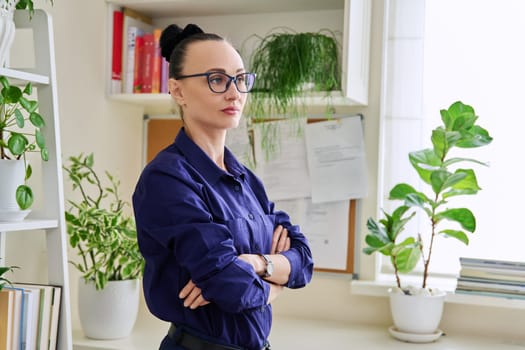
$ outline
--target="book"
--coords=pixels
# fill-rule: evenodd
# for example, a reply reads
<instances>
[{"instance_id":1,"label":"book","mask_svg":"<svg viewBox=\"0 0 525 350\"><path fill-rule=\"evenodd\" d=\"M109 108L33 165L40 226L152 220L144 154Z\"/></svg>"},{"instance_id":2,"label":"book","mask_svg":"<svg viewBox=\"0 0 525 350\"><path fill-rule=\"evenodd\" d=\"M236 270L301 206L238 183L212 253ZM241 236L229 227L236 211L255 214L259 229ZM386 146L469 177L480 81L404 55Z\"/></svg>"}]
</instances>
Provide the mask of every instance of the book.
<instances>
[{"instance_id":1,"label":"book","mask_svg":"<svg viewBox=\"0 0 525 350\"><path fill-rule=\"evenodd\" d=\"M36 303L38 307L37 313L38 317L38 321L34 335L36 340L36 349L48 349L49 344L50 322L52 305L53 291L54 287L49 285L24 283L16 283L13 285L26 289L39 290L39 298Z\"/></svg>"},{"instance_id":2,"label":"book","mask_svg":"<svg viewBox=\"0 0 525 350\"><path fill-rule=\"evenodd\" d=\"M133 93L133 84L135 64L135 45L136 37L141 35L141 33L149 33L153 31L152 19L136 11L127 8L123 8L123 20L122 33L123 37L122 44L122 93Z\"/></svg>"},{"instance_id":3,"label":"book","mask_svg":"<svg viewBox=\"0 0 525 350\"><path fill-rule=\"evenodd\" d=\"M525 271L525 262L511 261L488 259L472 258L460 257L460 262L461 266L469 267L474 268L476 267L481 268L499 269L508 270L512 270Z\"/></svg>"},{"instance_id":4,"label":"book","mask_svg":"<svg viewBox=\"0 0 525 350\"><path fill-rule=\"evenodd\" d=\"M505 270L494 268L479 268L465 267L461 267L460 272L460 277L464 277L481 278L497 280L504 280L520 282L525 282L525 271L513 270Z\"/></svg>"},{"instance_id":5,"label":"book","mask_svg":"<svg viewBox=\"0 0 525 350\"><path fill-rule=\"evenodd\" d=\"M154 35L151 33L145 33L143 36L143 48L140 52L141 57L139 61L140 61L139 71L140 79L142 85L140 91L142 93L152 93L153 71L155 48Z\"/></svg>"},{"instance_id":6,"label":"book","mask_svg":"<svg viewBox=\"0 0 525 350\"><path fill-rule=\"evenodd\" d=\"M168 93L168 88L169 68L169 62L162 57L161 60L161 71L160 86L161 84L160 92L163 93Z\"/></svg>"},{"instance_id":7,"label":"book","mask_svg":"<svg viewBox=\"0 0 525 350\"><path fill-rule=\"evenodd\" d=\"M142 90L142 70L143 64L142 60L144 56L143 57L144 45L144 35L141 30L140 32L136 37L136 41L134 49L134 55L133 78L133 93L140 93ZM131 55L131 52L128 53Z\"/></svg>"},{"instance_id":8,"label":"book","mask_svg":"<svg viewBox=\"0 0 525 350\"><path fill-rule=\"evenodd\" d=\"M0 291L0 349L11 349L12 345L12 332L13 322L14 314L13 316L14 308L14 291L5 288Z\"/></svg>"},{"instance_id":9,"label":"book","mask_svg":"<svg viewBox=\"0 0 525 350\"><path fill-rule=\"evenodd\" d=\"M53 286L53 291L51 312L50 319L49 345L49 350L56 350L57 345L58 333L58 328L60 315L61 301L61 296L62 288L59 286Z\"/></svg>"},{"instance_id":10,"label":"book","mask_svg":"<svg viewBox=\"0 0 525 350\"><path fill-rule=\"evenodd\" d=\"M154 46L153 64L152 71L152 86L151 93L160 93L160 89L161 69L163 57L161 55L160 38L162 31L159 27L153 30Z\"/></svg>"},{"instance_id":11,"label":"book","mask_svg":"<svg viewBox=\"0 0 525 350\"><path fill-rule=\"evenodd\" d=\"M525 295L523 294L516 294L506 293L487 291L483 291L469 290L463 289L459 288L461 289L456 289L455 293L457 294L474 295L485 296L503 298L512 299L516 299L525 300Z\"/></svg>"},{"instance_id":12,"label":"book","mask_svg":"<svg viewBox=\"0 0 525 350\"><path fill-rule=\"evenodd\" d=\"M122 93L122 56L123 24L123 10L113 10L113 22L112 45L112 59L111 82L111 93Z\"/></svg>"},{"instance_id":13,"label":"book","mask_svg":"<svg viewBox=\"0 0 525 350\"><path fill-rule=\"evenodd\" d=\"M457 288L464 289L484 291L491 291L505 293L521 294L525 294L525 283L517 283L515 282L507 283L501 280L474 279L469 278L465 278L459 277L457 284Z\"/></svg>"},{"instance_id":14,"label":"book","mask_svg":"<svg viewBox=\"0 0 525 350\"><path fill-rule=\"evenodd\" d=\"M23 350L23 344L25 343L23 329L24 325L25 307L24 309L25 299L24 292L22 288L17 288L10 286L6 286L3 288L14 291L13 319L12 332L12 350Z\"/></svg>"},{"instance_id":15,"label":"book","mask_svg":"<svg viewBox=\"0 0 525 350\"><path fill-rule=\"evenodd\" d=\"M38 321L38 305L35 300L35 298L39 298L39 294L36 294L32 289L22 288L24 292L25 310L24 324L22 329L23 337L23 344L22 348L25 350L32 350L36 349L36 343L35 341L36 329Z\"/></svg>"}]
</instances>

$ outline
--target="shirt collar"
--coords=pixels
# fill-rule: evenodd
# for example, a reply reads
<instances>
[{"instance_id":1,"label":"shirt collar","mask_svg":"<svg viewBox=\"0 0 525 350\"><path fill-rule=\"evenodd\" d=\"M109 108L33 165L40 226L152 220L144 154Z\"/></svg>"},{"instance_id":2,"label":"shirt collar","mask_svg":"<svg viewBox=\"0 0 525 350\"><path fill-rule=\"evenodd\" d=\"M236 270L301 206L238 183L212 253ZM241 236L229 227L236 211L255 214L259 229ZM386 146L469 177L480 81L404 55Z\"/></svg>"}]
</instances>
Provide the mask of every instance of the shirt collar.
<instances>
[{"instance_id":1,"label":"shirt collar","mask_svg":"<svg viewBox=\"0 0 525 350\"><path fill-rule=\"evenodd\" d=\"M174 144L186 158L188 162L202 174L206 178L208 182L213 183L217 182L222 177L226 175L227 176L239 177L244 180L245 172L245 168L237 160L232 152L226 147L225 148L224 161L229 171L228 173L216 165L202 149L192 140L188 136L183 128L181 128L175 139Z\"/></svg>"}]
</instances>

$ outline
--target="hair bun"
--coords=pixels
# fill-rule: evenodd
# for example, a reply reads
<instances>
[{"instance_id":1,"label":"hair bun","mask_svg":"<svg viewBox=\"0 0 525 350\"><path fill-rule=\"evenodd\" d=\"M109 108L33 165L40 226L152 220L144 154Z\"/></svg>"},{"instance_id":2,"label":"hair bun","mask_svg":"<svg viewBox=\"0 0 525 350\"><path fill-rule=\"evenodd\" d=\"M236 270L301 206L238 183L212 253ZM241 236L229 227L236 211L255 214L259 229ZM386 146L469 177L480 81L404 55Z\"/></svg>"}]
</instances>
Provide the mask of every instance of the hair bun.
<instances>
[{"instance_id":1,"label":"hair bun","mask_svg":"<svg viewBox=\"0 0 525 350\"><path fill-rule=\"evenodd\" d=\"M187 24L183 30L177 24L171 24L163 30L160 39L161 55L169 62L171 54L176 46L182 41L190 36L204 32L200 27L194 24Z\"/></svg>"}]
</instances>

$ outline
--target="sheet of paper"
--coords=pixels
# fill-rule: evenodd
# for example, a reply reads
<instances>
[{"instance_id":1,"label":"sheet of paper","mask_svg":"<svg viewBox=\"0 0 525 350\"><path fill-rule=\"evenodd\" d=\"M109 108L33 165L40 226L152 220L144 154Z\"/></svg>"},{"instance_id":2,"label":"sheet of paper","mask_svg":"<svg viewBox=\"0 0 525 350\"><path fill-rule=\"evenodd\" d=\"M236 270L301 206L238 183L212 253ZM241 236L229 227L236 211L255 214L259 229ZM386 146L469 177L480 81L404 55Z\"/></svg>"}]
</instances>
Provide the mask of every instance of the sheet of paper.
<instances>
[{"instance_id":1,"label":"sheet of paper","mask_svg":"<svg viewBox=\"0 0 525 350\"><path fill-rule=\"evenodd\" d=\"M367 177L362 125L360 117L356 116L308 124L305 131L308 165L311 184L311 195L313 203L347 200L365 197L367 193Z\"/></svg>"},{"instance_id":2,"label":"sheet of paper","mask_svg":"<svg viewBox=\"0 0 525 350\"><path fill-rule=\"evenodd\" d=\"M341 270L346 270L348 249L349 201L342 201L323 203L312 203L311 198L300 198L302 199L286 200L276 202L276 209L285 211L291 217L292 223L300 226L302 232L308 238L314 261L314 267L319 268Z\"/></svg>"},{"instance_id":3,"label":"sheet of paper","mask_svg":"<svg viewBox=\"0 0 525 350\"><path fill-rule=\"evenodd\" d=\"M300 120L286 120L264 123L259 123L254 125L254 147L256 163L255 172L261 179L265 186L269 199L273 201L286 199L310 197L310 178L308 172L304 134L306 123L306 119ZM275 150L268 154L266 151L269 146L276 146ZM266 145L267 140L271 141L273 145ZM265 135L272 134L269 138Z\"/></svg>"}]
</instances>

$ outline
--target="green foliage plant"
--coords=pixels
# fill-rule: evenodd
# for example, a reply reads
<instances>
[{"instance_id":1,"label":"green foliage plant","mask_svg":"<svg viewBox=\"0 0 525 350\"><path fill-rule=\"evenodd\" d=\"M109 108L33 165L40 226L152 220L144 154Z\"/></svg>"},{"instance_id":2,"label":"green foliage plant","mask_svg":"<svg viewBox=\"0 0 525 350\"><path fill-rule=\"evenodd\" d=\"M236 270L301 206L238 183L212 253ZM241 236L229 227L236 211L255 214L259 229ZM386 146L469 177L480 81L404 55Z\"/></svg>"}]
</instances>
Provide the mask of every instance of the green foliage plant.
<instances>
[{"instance_id":1,"label":"green foliage plant","mask_svg":"<svg viewBox=\"0 0 525 350\"><path fill-rule=\"evenodd\" d=\"M118 190L120 182L106 170L105 174L109 182L108 186L103 185L100 177L94 169L94 155L90 154L86 156L82 155L69 157L69 165L64 167L72 184L72 189L80 194L80 201L68 200L70 207L65 213L69 242L72 248L76 249L81 262L70 261L81 274L86 282L93 281L97 290L103 289L109 281L136 279L142 276L144 265L144 260L138 249L136 229L133 217L124 213L125 207L130 204L120 198Z\"/></svg>"},{"instance_id":2,"label":"green foliage plant","mask_svg":"<svg viewBox=\"0 0 525 350\"><path fill-rule=\"evenodd\" d=\"M340 89L341 72L339 60L339 46L335 33L327 30L322 30L318 32L310 32L298 33L288 28L275 28L263 37L255 36L258 44L250 57L250 70L258 74L250 97L247 116L256 120L271 118L280 115L298 116L304 111L304 105L301 101L307 91L331 91Z\"/></svg>"},{"instance_id":3,"label":"green foliage plant","mask_svg":"<svg viewBox=\"0 0 525 350\"><path fill-rule=\"evenodd\" d=\"M45 126L44 118L37 112L38 108L38 101L29 99L32 93L32 83L27 83L22 91L18 86L11 84L6 77L0 75L0 83L2 87L0 94L0 159L7 160L18 160L23 159L25 166L25 175L24 184L19 186L16 191L16 200L19 206L23 210L29 208L35 199L31 188L27 184L27 180L32 176L32 166L27 162L26 155L29 152L39 152L42 160L47 161L49 157L44 136L42 130Z\"/></svg>"},{"instance_id":4,"label":"green foliage plant","mask_svg":"<svg viewBox=\"0 0 525 350\"><path fill-rule=\"evenodd\" d=\"M437 236L456 239L468 246L469 236L476 228L476 218L469 208L449 208L449 200L461 195L475 195L480 190L474 169L468 168L463 164L474 164L487 165L475 159L450 156L449 154L454 148L467 149L484 146L492 142L492 138L487 131L476 123L478 118L473 108L459 101L454 103L448 108L440 111L442 123L433 130L431 136L432 147L409 153L409 161L429 191L423 192L406 183L395 184L389 194L389 199L402 202L391 214L384 212L384 218L377 220L369 217L367 224L369 232L365 238L366 246L363 251L366 255L378 252L389 257L395 272L397 287L402 288L399 274L411 272L421 260L423 265L422 288L426 288L431 258ZM421 234L401 235L409 221L413 220L417 213L428 219L430 230L426 247Z\"/></svg>"},{"instance_id":5,"label":"green foliage plant","mask_svg":"<svg viewBox=\"0 0 525 350\"><path fill-rule=\"evenodd\" d=\"M11 285L11 284L10 280L3 276L8 272L13 272L15 268L19 268L16 266L0 266L0 290L1 290L7 285Z\"/></svg>"},{"instance_id":6,"label":"green foliage plant","mask_svg":"<svg viewBox=\"0 0 525 350\"><path fill-rule=\"evenodd\" d=\"M23 10L27 9L29 13L31 19L34 13L34 1L32 0L0 0L1 1L5 3L4 7L8 8L12 8L13 5L15 7L14 8L19 10ZM53 6L54 1L55 0L50 0L50 2Z\"/></svg>"}]
</instances>

